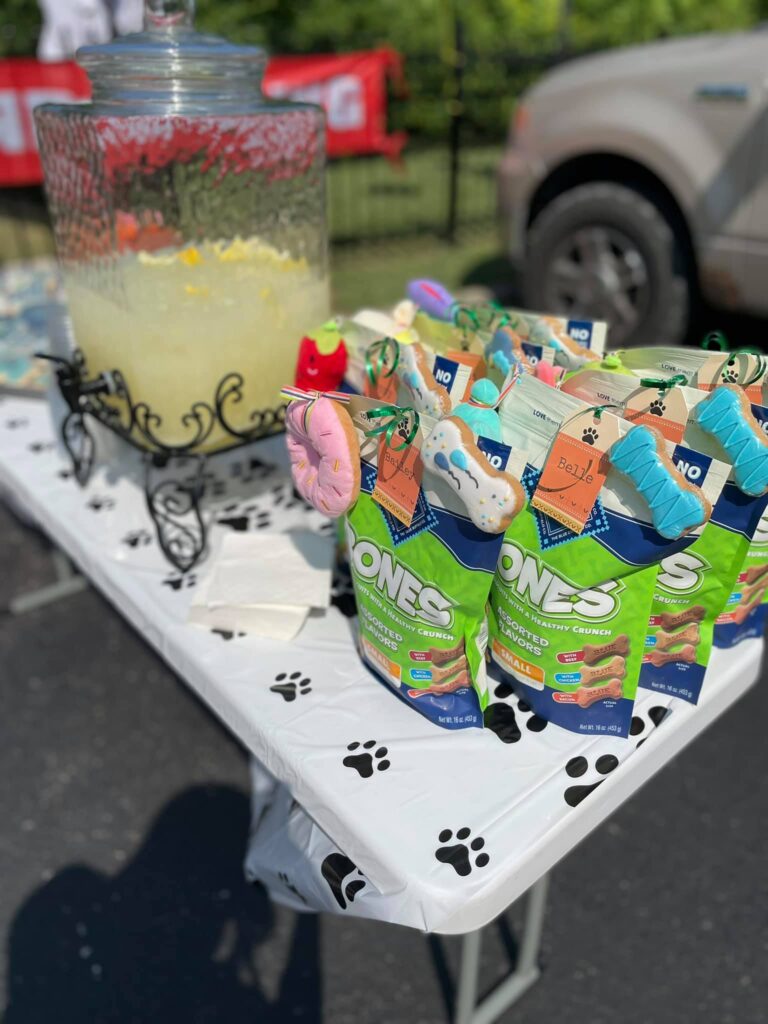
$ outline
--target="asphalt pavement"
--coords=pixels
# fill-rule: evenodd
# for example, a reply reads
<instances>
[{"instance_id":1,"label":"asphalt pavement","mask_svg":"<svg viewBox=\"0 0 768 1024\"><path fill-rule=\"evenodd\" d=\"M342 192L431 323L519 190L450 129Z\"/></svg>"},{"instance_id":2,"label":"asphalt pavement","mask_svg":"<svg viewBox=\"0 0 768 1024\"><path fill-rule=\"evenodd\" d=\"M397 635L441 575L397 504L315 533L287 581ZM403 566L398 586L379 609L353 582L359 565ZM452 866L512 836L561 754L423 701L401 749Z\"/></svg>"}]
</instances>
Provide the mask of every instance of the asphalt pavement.
<instances>
[{"instance_id":1,"label":"asphalt pavement","mask_svg":"<svg viewBox=\"0 0 768 1024\"><path fill-rule=\"evenodd\" d=\"M415 931L347 918L304 916L273 906L260 888L245 885L241 867L248 827L248 782L246 753L96 591L89 591L16 619L0 612L0 927L5 935L3 1024L280 1024L291 1021L333 1024L445 1024L460 940L428 938ZM768 797L767 695L765 680L555 869L545 929L542 979L503 1020L520 1024L761 1024L768 1019L768 894L766 801ZM51 580L49 553L44 540L0 506L0 608L14 594ZM509 968L520 913L514 908L489 931L483 954L483 984L488 988Z\"/></svg>"}]
</instances>

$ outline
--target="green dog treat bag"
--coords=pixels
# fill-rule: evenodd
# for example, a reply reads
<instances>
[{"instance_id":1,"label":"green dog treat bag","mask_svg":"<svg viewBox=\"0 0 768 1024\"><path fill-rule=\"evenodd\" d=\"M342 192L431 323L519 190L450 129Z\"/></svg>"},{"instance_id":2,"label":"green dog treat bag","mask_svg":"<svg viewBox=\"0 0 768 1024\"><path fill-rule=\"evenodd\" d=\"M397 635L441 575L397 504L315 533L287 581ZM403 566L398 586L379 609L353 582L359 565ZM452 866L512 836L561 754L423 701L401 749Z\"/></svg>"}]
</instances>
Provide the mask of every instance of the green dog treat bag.
<instances>
[{"instance_id":1,"label":"green dog treat bag","mask_svg":"<svg viewBox=\"0 0 768 1024\"><path fill-rule=\"evenodd\" d=\"M506 530L492 589L489 615L490 653L495 673L511 682L537 714L575 732L628 736L645 650L647 627L652 611L658 565L665 557L685 550L697 537L697 530L674 541L662 537L653 526L650 509L631 481L608 464L604 481L580 534L538 509L531 502ZM555 437L590 406L530 378L521 378L501 407L503 438L525 464L521 479L529 499L535 494ZM724 476L703 470L702 489L711 503L716 500ZM626 421L612 416L622 437L632 428ZM604 411L594 428L595 432L612 411Z\"/></svg>"},{"instance_id":2,"label":"green dog treat bag","mask_svg":"<svg viewBox=\"0 0 768 1024\"><path fill-rule=\"evenodd\" d=\"M350 566L358 610L360 655L368 667L416 710L444 729L483 727L483 711L488 702L485 655L487 644L486 606L504 534L483 532L474 524L454 491L435 475L424 470L410 525L406 525L373 497L380 469L381 435L367 436L375 422L368 418L362 400L353 400L349 408L361 440L361 493L346 517L346 535ZM414 444L423 444L434 422L423 417ZM482 454L482 465L469 465L475 475L492 471Z\"/></svg>"}]
</instances>

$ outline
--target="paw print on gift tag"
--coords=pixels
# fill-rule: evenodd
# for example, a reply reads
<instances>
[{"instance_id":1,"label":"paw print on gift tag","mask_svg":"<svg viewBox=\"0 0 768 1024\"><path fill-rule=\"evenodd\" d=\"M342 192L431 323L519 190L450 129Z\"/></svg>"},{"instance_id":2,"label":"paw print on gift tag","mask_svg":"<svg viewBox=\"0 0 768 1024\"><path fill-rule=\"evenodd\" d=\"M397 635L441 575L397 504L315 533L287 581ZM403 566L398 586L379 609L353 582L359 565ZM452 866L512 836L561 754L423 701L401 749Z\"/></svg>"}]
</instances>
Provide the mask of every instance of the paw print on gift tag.
<instances>
[{"instance_id":1,"label":"paw print on gift tag","mask_svg":"<svg viewBox=\"0 0 768 1024\"><path fill-rule=\"evenodd\" d=\"M284 671L275 676L275 683L270 687L270 691L280 695L287 702L293 702L299 696L303 696L311 692L311 679L303 675L302 671L294 671L289 674Z\"/></svg>"},{"instance_id":2,"label":"paw print on gift tag","mask_svg":"<svg viewBox=\"0 0 768 1024\"><path fill-rule=\"evenodd\" d=\"M477 837L469 842L471 831L469 827L462 827L456 833L455 837L458 842L452 843L453 833L450 829L443 829L439 834L438 838L441 845L435 852L436 859L442 863L452 866L459 876L469 876L474 868L484 868L489 862L490 858L487 852L483 851L485 840L481 837Z\"/></svg>"},{"instance_id":3,"label":"paw print on gift tag","mask_svg":"<svg viewBox=\"0 0 768 1024\"><path fill-rule=\"evenodd\" d=\"M382 772L387 770L390 766L390 762L387 758L388 749L383 745L371 753L372 749L376 746L376 740L370 740L363 743L356 741L349 744L347 748L350 753L343 760L343 766L355 769L362 778L370 778L375 771Z\"/></svg>"},{"instance_id":4,"label":"paw print on gift tag","mask_svg":"<svg viewBox=\"0 0 768 1024\"><path fill-rule=\"evenodd\" d=\"M729 383L734 384L739 382L739 376L737 368L728 366L725 369L721 375L721 379L723 383Z\"/></svg>"},{"instance_id":5,"label":"paw print on gift tag","mask_svg":"<svg viewBox=\"0 0 768 1024\"><path fill-rule=\"evenodd\" d=\"M666 410L665 404L660 397L649 404L649 413L655 416L662 417Z\"/></svg>"},{"instance_id":6,"label":"paw print on gift tag","mask_svg":"<svg viewBox=\"0 0 768 1024\"><path fill-rule=\"evenodd\" d=\"M593 428L586 428L582 434L582 441L589 445L594 445L598 435L596 430Z\"/></svg>"}]
</instances>

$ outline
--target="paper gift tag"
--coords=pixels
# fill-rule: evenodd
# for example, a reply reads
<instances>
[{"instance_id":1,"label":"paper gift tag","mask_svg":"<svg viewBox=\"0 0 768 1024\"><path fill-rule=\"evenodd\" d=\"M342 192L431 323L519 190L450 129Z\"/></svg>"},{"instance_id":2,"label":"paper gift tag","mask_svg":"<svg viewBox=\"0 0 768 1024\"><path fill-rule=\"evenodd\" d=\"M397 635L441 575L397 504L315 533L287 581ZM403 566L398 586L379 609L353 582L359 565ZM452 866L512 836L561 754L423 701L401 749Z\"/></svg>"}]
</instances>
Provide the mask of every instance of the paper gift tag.
<instances>
[{"instance_id":1,"label":"paper gift tag","mask_svg":"<svg viewBox=\"0 0 768 1024\"><path fill-rule=\"evenodd\" d=\"M734 383L742 387L744 381L752 381L744 390L751 402L762 403L762 375L758 380L754 380L761 365L758 355L747 353L729 354L725 353L713 353L700 367L696 375L696 388L709 392L720 383Z\"/></svg>"},{"instance_id":2,"label":"paper gift tag","mask_svg":"<svg viewBox=\"0 0 768 1024\"><path fill-rule=\"evenodd\" d=\"M643 424L658 430L666 440L678 444L682 442L688 418L688 408L683 393L677 388L673 387L665 391L652 387L641 387L628 396L625 403L623 417L634 425Z\"/></svg>"},{"instance_id":3,"label":"paper gift tag","mask_svg":"<svg viewBox=\"0 0 768 1024\"><path fill-rule=\"evenodd\" d=\"M367 369L365 376L365 396L390 404L396 403L399 383L398 377L394 371L397 362L398 348L394 339L383 339L370 345L366 353L366 367L371 366L373 370L374 378L372 382Z\"/></svg>"},{"instance_id":4,"label":"paper gift tag","mask_svg":"<svg viewBox=\"0 0 768 1024\"><path fill-rule=\"evenodd\" d=\"M587 409L566 420L552 443L535 492L531 504L575 533L581 533L590 515L609 468L606 453L619 437L619 419L605 411L598 419L594 410Z\"/></svg>"},{"instance_id":5,"label":"paper gift tag","mask_svg":"<svg viewBox=\"0 0 768 1024\"><path fill-rule=\"evenodd\" d=\"M432 370L436 382L446 388L450 397L452 410L463 400L467 391L471 386L472 369L464 362L437 355Z\"/></svg>"},{"instance_id":6,"label":"paper gift tag","mask_svg":"<svg viewBox=\"0 0 768 1024\"><path fill-rule=\"evenodd\" d=\"M419 494L423 471L423 465L420 454L420 438L418 435L413 442L401 450L394 450L383 436L379 445L377 479L372 495L373 499L407 527L411 526ZM396 446L403 441L396 433L393 438Z\"/></svg>"}]
</instances>

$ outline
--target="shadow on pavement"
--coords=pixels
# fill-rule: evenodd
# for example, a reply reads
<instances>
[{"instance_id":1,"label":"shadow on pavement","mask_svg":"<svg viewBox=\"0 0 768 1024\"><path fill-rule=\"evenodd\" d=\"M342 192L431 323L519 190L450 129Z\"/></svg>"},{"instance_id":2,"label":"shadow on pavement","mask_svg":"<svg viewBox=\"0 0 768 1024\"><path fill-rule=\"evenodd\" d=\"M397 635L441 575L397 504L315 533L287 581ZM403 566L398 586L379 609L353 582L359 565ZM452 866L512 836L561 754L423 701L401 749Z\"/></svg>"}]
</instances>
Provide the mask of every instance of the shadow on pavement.
<instances>
[{"instance_id":1,"label":"shadow on pavement","mask_svg":"<svg viewBox=\"0 0 768 1024\"><path fill-rule=\"evenodd\" d=\"M40 888L19 908L12 925L8 944L9 1003L3 1024L124 1024L225 1022L229 1024L276 1024L299 1017L310 1024L319 1024L321 997L319 962L319 917L297 914L276 998L268 1000L261 988L255 958L259 945L268 943L274 927L273 910L263 890L245 884L240 862L247 835L250 808L246 796L228 787L192 787L169 802L157 817L140 850L120 873L112 877L83 865L68 866Z\"/></svg>"}]
</instances>

